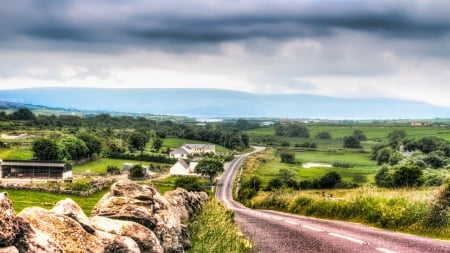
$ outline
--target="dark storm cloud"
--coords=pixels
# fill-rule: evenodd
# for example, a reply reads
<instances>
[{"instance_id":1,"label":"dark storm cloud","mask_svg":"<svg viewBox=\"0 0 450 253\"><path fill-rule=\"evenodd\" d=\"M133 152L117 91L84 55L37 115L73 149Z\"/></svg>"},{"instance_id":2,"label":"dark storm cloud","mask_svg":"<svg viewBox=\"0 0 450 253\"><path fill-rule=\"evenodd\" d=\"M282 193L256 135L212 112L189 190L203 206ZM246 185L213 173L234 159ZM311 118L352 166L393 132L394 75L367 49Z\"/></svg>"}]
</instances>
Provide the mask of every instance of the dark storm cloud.
<instances>
[{"instance_id":1,"label":"dark storm cloud","mask_svg":"<svg viewBox=\"0 0 450 253\"><path fill-rule=\"evenodd\" d=\"M204 43L263 38L279 40L284 38L330 36L338 29L351 30L365 32L382 37L417 38L429 38L447 35L450 30L450 5L443 1L428 1L426 5L413 1L255 1L210 1L205 2L184 0L180 1L163 1L156 3L152 1L107 1L73 0L45 1L29 0L27 1L4 1L0 13L0 40L35 39L53 41L97 42L127 45L140 45L161 41L175 44L189 42Z\"/></svg>"}]
</instances>

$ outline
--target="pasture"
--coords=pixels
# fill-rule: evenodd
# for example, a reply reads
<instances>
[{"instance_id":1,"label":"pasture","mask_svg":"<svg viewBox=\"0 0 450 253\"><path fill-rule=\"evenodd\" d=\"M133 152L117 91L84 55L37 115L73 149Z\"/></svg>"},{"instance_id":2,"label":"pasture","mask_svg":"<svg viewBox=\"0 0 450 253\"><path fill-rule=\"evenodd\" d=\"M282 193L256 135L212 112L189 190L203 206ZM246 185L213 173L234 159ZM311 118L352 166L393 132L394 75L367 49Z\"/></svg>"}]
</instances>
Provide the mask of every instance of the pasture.
<instances>
[{"instance_id":1,"label":"pasture","mask_svg":"<svg viewBox=\"0 0 450 253\"><path fill-rule=\"evenodd\" d=\"M106 171L108 166L115 166L119 168L120 169L122 169L124 163L141 164L145 166L149 165L150 163L155 165L156 166L160 165L159 166L163 169L171 168L170 167L171 165L159 163L154 163L146 161L138 161L132 160L116 159L106 158L102 158L97 160L79 165L77 165L73 166L73 173L76 174L80 174L85 172L89 172L93 174L104 175L108 174L107 173Z\"/></svg>"}]
</instances>

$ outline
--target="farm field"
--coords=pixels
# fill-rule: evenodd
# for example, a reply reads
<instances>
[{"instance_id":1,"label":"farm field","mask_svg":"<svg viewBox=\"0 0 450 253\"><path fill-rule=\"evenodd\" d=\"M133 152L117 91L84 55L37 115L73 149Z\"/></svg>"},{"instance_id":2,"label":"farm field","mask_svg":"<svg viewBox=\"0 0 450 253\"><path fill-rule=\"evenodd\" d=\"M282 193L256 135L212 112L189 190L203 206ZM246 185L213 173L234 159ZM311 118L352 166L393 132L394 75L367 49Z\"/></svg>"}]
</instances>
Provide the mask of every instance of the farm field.
<instances>
[{"instance_id":1,"label":"farm field","mask_svg":"<svg viewBox=\"0 0 450 253\"><path fill-rule=\"evenodd\" d=\"M0 159L9 160L30 160L33 156L33 151L28 148L18 147L14 147L12 148L0 148Z\"/></svg>"},{"instance_id":2,"label":"farm field","mask_svg":"<svg viewBox=\"0 0 450 253\"><path fill-rule=\"evenodd\" d=\"M159 165L164 169L165 167L169 168L171 165L159 163L153 163L146 161L138 161L132 160L116 159L106 158L102 158L91 162L85 163L81 165L77 165L73 166L73 173L75 174L79 174L90 171L89 172L94 174L105 175L107 174L106 170L108 166L115 166L119 168L120 169L122 169L124 163L141 164L145 166L150 164Z\"/></svg>"},{"instance_id":3,"label":"farm field","mask_svg":"<svg viewBox=\"0 0 450 253\"><path fill-rule=\"evenodd\" d=\"M13 204L13 207L16 213L18 213L26 207L37 206L48 209L51 209L55 203L66 198L70 198L76 202L88 216L89 216L93 208L98 201L108 190L101 191L87 197L83 197L70 195L58 194L46 193L34 191L20 190L14 190L6 189L1 192L7 192Z\"/></svg>"}]
</instances>

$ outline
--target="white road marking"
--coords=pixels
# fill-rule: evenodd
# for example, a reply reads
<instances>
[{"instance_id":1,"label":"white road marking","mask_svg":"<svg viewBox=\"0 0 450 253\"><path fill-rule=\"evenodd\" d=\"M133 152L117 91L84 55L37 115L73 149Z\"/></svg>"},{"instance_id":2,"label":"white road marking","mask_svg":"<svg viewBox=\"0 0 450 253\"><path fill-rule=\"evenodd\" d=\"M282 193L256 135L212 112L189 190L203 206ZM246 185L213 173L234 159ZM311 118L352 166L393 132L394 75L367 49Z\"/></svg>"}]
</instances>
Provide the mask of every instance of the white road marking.
<instances>
[{"instance_id":1,"label":"white road marking","mask_svg":"<svg viewBox=\"0 0 450 253\"><path fill-rule=\"evenodd\" d=\"M376 250L384 253L395 253L397 252L393 251L383 248L376 248Z\"/></svg>"},{"instance_id":2,"label":"white road marking","mask_svg":"<svg viewBox=\"0 0 450 253\"><path fill-rule=\"evenodd\" d=\"M302 227L315 231L320 232L322 232L325 231L319 228L314 227L306 225L302 225Z\"/></svg>"},{"instance_id":3,"label":"white road marking","mask_svg":"<svg viewBox=\"0 0 450 253\"><path fill-rule=\"evenodd\" d=\"M298 225L300 224L294 221L289 220L285 220L286 223L293 225Z\"/></svg>"},{"instance_id":4,"label":"white road marking","mask_svg":"<svg viewBox=\"0 0 450 253\"><path fill-rule=\"evenodd\" d=\"M362 245L366 243L365 242L361 240L353 238L354 237L351 237L339 234L333 233L329 233L329 235L337 237L351 241Z\"/></svg>"}]
</instances>

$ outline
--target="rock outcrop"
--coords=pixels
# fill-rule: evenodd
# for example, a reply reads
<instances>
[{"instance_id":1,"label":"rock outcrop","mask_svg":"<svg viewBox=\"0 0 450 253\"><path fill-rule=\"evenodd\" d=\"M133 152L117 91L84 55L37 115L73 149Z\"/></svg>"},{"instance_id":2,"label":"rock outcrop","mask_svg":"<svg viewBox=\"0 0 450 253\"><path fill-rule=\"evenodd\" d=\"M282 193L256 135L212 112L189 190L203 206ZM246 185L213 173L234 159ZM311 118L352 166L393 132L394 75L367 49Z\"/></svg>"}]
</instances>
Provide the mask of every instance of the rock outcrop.
<instances>
[{"instance_id":1,"label":"rock outcrop","mask_svg":"<svg viewBox=\"0 0 450 253\"><path fill-rule=\"evenodd\" d=\"M118 182L111 186L111 190L97 203L89 219L72 199L66 199L57 203L53 209L49 210L37 207L30 207L23 210L16 217L11 202L6 193L0 193L0 252L92 252L121 253L129 252L133 253L144 252L156 253L171 252L182 252L191 245L187 229L187 222L199 212L208 197L206 193L195 193L180 189L170 192L163 196L152 186L140 185L129 180Z\"/></svg>"}]
</instances>

